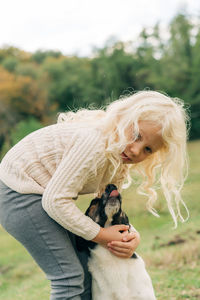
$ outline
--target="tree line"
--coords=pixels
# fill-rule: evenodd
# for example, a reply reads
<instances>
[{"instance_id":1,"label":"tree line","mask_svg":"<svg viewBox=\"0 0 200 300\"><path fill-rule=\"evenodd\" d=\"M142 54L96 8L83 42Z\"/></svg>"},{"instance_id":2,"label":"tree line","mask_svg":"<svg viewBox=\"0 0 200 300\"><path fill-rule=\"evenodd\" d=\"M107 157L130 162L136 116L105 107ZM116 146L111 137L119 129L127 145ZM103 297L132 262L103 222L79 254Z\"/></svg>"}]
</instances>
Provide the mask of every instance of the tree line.
<instances>
[{"instance_id":1,"label":"tree line","mask_svg":"<svg viewBox=\"0 0 200 300\"><path fill-rule=\"evenodd\" d=\"M67 56L58 51L43 51L39 50L33 53L29 53L15 47L5 47L0 49L0 150L1 156L22 137L32 131L56 121L57 112L86 107L101 107L123 95L130 94L136 91L147 89L151 89L164 92L170 96L183 99L191 117L190 139L200 138L200 21L180 12L171 21L166 32L168 37L163 39L159 22L153 28L144 28L139 35L136 40L124 43L111 37L103 47L94 49L90 57Z\"/></svg>"}]
</instances>

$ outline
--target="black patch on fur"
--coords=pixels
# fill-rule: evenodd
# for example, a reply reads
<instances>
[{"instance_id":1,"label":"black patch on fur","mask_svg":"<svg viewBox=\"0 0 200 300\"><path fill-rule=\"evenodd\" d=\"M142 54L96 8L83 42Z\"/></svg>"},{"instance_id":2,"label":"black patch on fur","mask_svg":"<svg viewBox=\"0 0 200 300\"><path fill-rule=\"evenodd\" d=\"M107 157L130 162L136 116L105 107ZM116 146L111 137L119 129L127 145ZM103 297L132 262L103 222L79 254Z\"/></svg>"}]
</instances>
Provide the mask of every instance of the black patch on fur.
<instances>
[{"instance_id":1,"label":"black patch on fur","mask_svg":"<svg viewBox=\"0 0 200 300\"><path fill-rule=\"evenodd\" d=\"M138 259L137 255L134 253L131 258L136 259Z\"/></svg>"}]
</instances>

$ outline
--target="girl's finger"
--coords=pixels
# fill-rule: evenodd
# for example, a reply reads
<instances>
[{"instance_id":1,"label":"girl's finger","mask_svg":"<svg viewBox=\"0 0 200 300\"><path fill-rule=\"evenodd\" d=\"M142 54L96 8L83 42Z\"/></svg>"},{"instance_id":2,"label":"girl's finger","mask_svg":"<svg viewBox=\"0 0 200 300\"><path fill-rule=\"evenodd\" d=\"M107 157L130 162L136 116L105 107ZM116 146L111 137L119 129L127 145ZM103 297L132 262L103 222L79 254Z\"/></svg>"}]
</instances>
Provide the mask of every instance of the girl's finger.
<instances>
[{"instance_id":1,"label":"girl's finger","mask_svg":"<svg viewBox=\"0 0 200 300\"><path fill-rule=\"evenodd\" d=\"M133 232L129 233L130 234L124 236L123 239L123 241L129 241L136 238L137 237L137 233L136 232Z\"/></svg>"},{"instance_id":2,"label":"girl's finger","mask_svg":"<svg viewBox=\"0 0 200 300\"><path fill-rule=\"evenodd\" d=\"M129 232L130 231L126 230L122 232L122 236L123 238L127 236L128 234L129 236Z\"/></svg>"},{"instance_id":3,"label":"girl's finger","mask_svg":"<svg viewBox=\"0 0 200 300\"><path fill-rule=\"evenodd\" d=\"M114 248L117 247L123 249L130 249L131 248L131 244L130 246L129 243L117 241L113 241L109 243L108 242L108 247Z\"/></svg>"},{"instance_id":4,"label":"girl's finger","mask_svg":"<svg viewBox=\"0 0 200 300\"><path fill-rule=\"evenodd\" d=\"M127 253L124 253L116 251L111 248L108 250L112 251L110 252L117 256L123 258L127 258L131 257L131 254L128 255Z\"/></svg>"},{"instance_id":5,"label":"girl's finger","mask_svg":"<svg viewBox=\"0 0 200 300\"><path fill-rule=\"evenodd\" d=\"M113 250L120 253L124 253L125 254L130 252L130 249L117 247L109 247L109 249Z\"/></svg>"}]
</instances>

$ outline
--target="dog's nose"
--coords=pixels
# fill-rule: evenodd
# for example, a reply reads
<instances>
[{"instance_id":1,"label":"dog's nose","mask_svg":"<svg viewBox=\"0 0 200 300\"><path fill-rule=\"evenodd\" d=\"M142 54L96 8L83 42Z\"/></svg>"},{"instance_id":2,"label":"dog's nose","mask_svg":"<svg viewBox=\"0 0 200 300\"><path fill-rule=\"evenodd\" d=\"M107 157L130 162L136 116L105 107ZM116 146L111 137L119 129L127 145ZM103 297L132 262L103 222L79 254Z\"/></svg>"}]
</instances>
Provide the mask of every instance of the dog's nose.
<instances>
[{"instance_id":1,"label":"dog's nose","mask_svg":"<svg viewBox=\"0 0 200 300\"><path fill-rule=\"evenodd\" d=\"M110 193L110 197L117 197L119 194L120 193L116 190L114 190Z\"/></svg>"}]
</instances>

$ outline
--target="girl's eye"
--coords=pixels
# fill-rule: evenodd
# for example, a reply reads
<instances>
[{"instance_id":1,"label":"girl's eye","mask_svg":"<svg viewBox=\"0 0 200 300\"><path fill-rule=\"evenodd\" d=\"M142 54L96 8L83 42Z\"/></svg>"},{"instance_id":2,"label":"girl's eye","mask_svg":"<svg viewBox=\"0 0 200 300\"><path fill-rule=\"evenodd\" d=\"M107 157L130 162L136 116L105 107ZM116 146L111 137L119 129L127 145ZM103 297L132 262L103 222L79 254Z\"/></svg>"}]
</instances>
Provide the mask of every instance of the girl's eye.
<instances>
[{"instance_id":1,"label":"girl's eye","mask_svg":"<svg viewBox=\"0 0 200 300\"><path fill-rule=\"evenodd\" d=\"M145 151L151 154L152 153L152 149L149 147L145 147Z\"/></svg>"}]
</instances>

